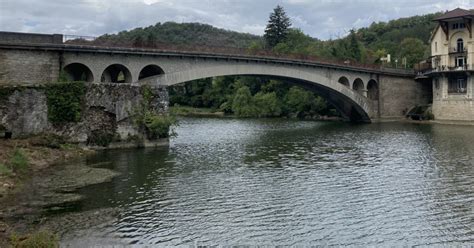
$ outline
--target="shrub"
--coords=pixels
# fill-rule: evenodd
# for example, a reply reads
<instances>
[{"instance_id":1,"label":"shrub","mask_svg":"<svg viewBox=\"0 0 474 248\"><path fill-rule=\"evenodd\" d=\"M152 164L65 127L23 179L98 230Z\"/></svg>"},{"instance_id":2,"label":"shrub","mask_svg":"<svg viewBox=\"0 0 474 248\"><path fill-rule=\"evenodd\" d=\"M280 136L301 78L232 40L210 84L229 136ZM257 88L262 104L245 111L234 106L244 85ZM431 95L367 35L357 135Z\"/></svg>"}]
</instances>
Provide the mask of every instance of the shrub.
<instances>
[{"instance_id":1,"label":"shrub","mask_svg":"<svg viewBox=\"0 0 474 248\"><path fill-rule=\"evenodd\" d=\"M178 124L175 118L171 116L159 114L152 106L154 95L150 87L146 86L142 88L143 99L139 105L140 106L135 107L130 114L135 125L143 132L144 132L149 140L155 140L161 138L167 138L176 134L173 132L170 133L172 126Z\"/></svg>"},{"instance_id":2,"label":"shrub","mask_svg":"<svg viewBox=\"0 0 474 248\"><path fill-rule=\"evenodd\" d=\"M0 175L5 175L9 176L12 172L10 168L9 168L5 165L1 163L0 164Z\"/></svg>"},{"instance_id":3,"label":"shrub","mask_svg":"<svg viewBox=\"0 0 474 248\"><path fill-rule=\"evenodd\" d=\"M84 83L80 82L74 82L72 83L60 83L48 85L46 88L46 92L48 109L48 118L52 123L56 124L60 124L70 122L77 122L81 119L82 106L86 90Z\"/></svg>"},{"instance_id":4,"label":"shrub","mask_svg":"<svg viewBox=\"0 0 474 248\"><path fill-rule=\"evenodd\" d=\"M147 138L151 140L155 140L161 138L167 138L174 134L170 132L170 128L171 126L176 124L176 120L174 117L163 115L157 115L153 114L148 116L147 116L145 120L145 123Z\"/></svg>"},{"instance_id":5,"label":"shrub","mask_svg":"<svg viewBox=\"0 0 474 248\"><path fill-rule=\"evenodd\" d=\"M14 153L10 160L10 165L12 170L16 172L24 172L28 169L29 165L28 159L27 158L23 151L20 149L16 149L14 152Z\"/></svg>"}]
</instances>

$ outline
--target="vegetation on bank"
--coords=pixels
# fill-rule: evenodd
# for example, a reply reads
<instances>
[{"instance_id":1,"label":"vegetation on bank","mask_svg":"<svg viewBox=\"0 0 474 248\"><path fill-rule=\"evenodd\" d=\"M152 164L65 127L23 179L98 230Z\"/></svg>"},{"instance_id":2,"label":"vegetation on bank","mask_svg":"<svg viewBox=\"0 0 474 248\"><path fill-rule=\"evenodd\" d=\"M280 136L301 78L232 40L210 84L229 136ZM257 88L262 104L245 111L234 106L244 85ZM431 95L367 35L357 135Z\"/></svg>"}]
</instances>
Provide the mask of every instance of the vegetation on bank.
<instances>
[{"instance_id":1,"label":"vegetation on bank","mask_svg":"<svg viewBox=\"0 0 474 248\"><path fill-rule=\"evenodd\" d=\"M173 127L177 125L177 120L171 115L164 113L159 113L159 111L153 107L153 104L155 96L154 95L149 87L146 86L142 88L142 93L143 99L138 106L133 109L131 113L132 119L134 123L141 132L145 134L147 139L152 141L157 140L163 138L168 138L175 135Z\"/></svg>"},{"instance_id":2,"label":"vegetation on bank","mask_svg":"<svg viewBox=\"0 0 474 248\"><path fill-rule=\"evenodd\" d=\"M76 122L80 121L81 117L86 90L85 82L69 82L65 83L61 82L62 83L49 84L45 86L45 91L47 99L48 111L48 119L54 124L62 124L70 122Z\"/></svg>"},{"instance_id":3,"label":"vegetation on bank","mask_svg":"<svg viewBox=\"0 0 474 248\"><path fill-rule=\"evenodd\" d=\"M291 82L270 79L265 77L252 77L242 76L236 77L228 76L198 80L185 84L172 87L169 88L170 100L171 106L190 106L194 108L205 108L239 117L288 117L311 118L318 118L318 116L338 116L337 111L320 96L312 92L297 86L292 86Z\"/></svg>"},{"instance_id":4,"label":"vegetation on bank","mask_svg":"<svg viewBox=\"0 0 474 248\"><path fill-rule=\"evenodd\" d=\"M44 230L42 230L28 235L20 236L16 234L12 234L10 238L10 244L12 248L54 248L59 247L59 237L51 232Z\"/></svg>"}]
</instances>

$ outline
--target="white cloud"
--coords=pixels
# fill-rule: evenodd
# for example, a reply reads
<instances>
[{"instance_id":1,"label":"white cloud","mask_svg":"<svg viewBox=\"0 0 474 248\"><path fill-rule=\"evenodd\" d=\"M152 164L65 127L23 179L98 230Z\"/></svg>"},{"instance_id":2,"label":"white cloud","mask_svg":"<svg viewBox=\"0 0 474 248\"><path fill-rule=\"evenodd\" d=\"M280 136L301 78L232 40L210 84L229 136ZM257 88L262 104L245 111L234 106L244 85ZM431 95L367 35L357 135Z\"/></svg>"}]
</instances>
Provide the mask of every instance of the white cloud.
<instances>
[{"instance_id":1,"label":"white cloud","mask_svg":"<svg viewBox=\"0 0 474 248\"><path fill-rule=\"evenodd\" d=\"M204 22L222 28L257 34L263 34L269 14L277 4L283 5L288 15L292 17L294 26L315 37L323 39L334 38L345 34L350 28L367 26L374 21L386 21L397 18L449 10L457 7L474 8L473 0L400 0L396 1L356 0L199 0L80 0L76 1L58 0L0 0L0 30L11 31L54 33L61 33L96 36L105 33L111 33L143 26L153 25L158 22L174 21L179 22Z\"/></svg>"}]
</instances>

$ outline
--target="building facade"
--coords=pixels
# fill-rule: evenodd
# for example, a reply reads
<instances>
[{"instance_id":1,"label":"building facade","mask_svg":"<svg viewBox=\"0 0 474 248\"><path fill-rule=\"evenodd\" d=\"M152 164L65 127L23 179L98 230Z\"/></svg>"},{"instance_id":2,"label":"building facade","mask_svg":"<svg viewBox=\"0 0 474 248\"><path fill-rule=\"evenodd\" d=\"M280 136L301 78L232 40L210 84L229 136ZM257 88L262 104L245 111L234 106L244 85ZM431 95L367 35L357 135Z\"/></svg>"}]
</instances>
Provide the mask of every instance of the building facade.
<instances>
[{"instance_id":1,"label":"building facade","mask_svg":"<svg viewBox=\"0 0 474 248\"><path fill-rule=\"evenodd\" d=\"M433 114L437 120L451 120L474 121L474 105L473 101L474 93L474 43L472 26L474 17L474 12L458 8L443 15L435 19L438 24L431 37L431 69L424 74L432 80L433 90Z\"/></svg>"}]
</instances>

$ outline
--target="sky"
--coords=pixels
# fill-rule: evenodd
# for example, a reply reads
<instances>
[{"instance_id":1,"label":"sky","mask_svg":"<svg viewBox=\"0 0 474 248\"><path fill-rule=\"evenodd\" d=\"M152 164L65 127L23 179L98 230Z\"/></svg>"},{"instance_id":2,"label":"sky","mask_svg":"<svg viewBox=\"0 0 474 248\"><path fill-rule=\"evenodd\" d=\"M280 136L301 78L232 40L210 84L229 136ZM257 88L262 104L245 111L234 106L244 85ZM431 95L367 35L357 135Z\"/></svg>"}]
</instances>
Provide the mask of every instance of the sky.
<instances>
[{"instance_id":1,"label":"sky","mask_svg":"<svg viewBox=\"0 0 474 248\"><path fill-rule=\"evenodd\" d=\"M458 7L470 9L474 9L474 0L276 0L121 0L0 0L0 31L30 32L41 33L58 33L71 35L92 36L98 36L105 33L114 33L124 30L153 25L158 22L197 22L209 24L217 27L236 31L262 35L270 14L275 6L279 4L284 7L294 26L313 37L326 40L342 37L351 29L369 26L373 22L386 21L398 18L450 10Z\"/></svg>"}]
</instances>

